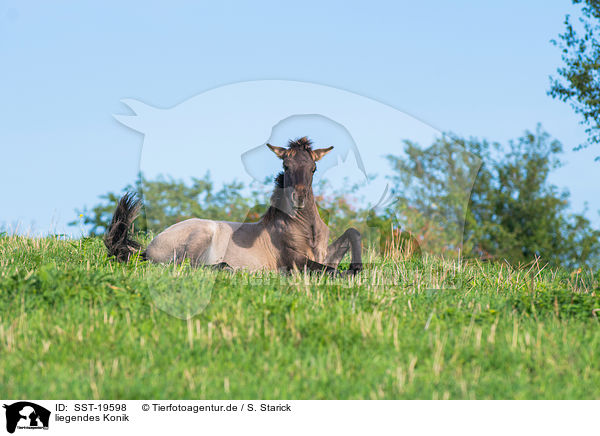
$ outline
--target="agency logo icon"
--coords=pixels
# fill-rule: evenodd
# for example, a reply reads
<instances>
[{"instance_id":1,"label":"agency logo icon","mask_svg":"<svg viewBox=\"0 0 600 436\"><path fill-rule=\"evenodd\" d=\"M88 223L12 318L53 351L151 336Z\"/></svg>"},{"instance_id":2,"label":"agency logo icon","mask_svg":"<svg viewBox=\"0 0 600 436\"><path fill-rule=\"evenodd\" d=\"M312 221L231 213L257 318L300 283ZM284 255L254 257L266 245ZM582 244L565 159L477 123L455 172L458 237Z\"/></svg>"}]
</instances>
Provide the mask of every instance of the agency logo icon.
<instances>
[{"instance_id":1,"label":"agency logo icon","mask_svg":"<svg viewBox=\"0 0 600 436\"><path fill-rule=\"evenodd\" d=\"M45 408L32 402L21 401L8 405L2 405L6 410L6 429L10 434L14 433L16 429L41 429L48 430L49 422L51 412Z\"/></svg>"},{"instance_id":2,"label":"agency logo icon","mask_svg":"<svg viewBox=\"0 0 600 436\"><path fill-rule=\"evenodd\" d=\"M333 149L319 163L312 183L321 220L338 239L351 227L361 233L363 250L353 249L365 257L356 262L350 257L350 267L362 264L366 274L376 274L378 286L409 280L404 276L400 277L396 268L375 269L375 265L394 265L405 260L435 255L439 259L460 257L468 206L474 182L482 161L457 141L412 116L380 102L343 90L312 83L281 80L260 80L235 83L206 91L170 108L159 108L131 98L121 100L133 113L114 116L117 121L144 135L139 168L145 179L184 181L193 181L209 167L216 183L239 180L252 190L257 202L244 213L231 208L238 222L256 222L269 208L279 185L273 186L273 179L283 168L269 144L281 148L294 141L308 137L317 149ZM168 280L149 283L150 295L159 309L181 319L189 319L208 307L216 281L224 278L215 271L209 271L174 288ZM219 236L200 246L204 251L195 258L208 260L216 266L227 266L222 253L256 253L255 236L242 238L237 242L231 237ZM157 234L181 218L167 217L159 199L144 204L146 221ZM330 268L337 268L346 250L352 251L352 244L344 238L326 248L328 253L319 252ZM457 286L456 268L448 266L431 273L432 287L438 289ZM283 283L283 276L261 271L259 267L251 279L263 283ZM201 204L206 194L200 193L192 202L192 208L201 212L184 212L185 217L208 218L194 203ZM187 248L178 253L169 251L164 258L170 260L186 253ZM420 283L422 279L416 276L408 282ZM244 262L248 267L253 260L246 257Z\"/></svg>"}]
</instances>

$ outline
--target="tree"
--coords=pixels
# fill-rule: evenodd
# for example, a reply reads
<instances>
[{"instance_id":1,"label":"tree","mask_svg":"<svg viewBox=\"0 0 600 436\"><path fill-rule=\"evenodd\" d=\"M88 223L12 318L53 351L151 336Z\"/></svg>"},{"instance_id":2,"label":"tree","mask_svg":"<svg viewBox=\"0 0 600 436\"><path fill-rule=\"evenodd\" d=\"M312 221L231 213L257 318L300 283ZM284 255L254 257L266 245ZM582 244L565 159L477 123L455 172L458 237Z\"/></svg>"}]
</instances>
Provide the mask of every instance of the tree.
<instances>
[{"instance_id":1,"label":"tree","mask_svg":"<svg viewBox=\"0 0 600 436\"><path fill-rule=\"evenodd\" d=\"M396 172L392 180L399 201L395 205L397 215L404 217L404 223L425 245L430 251L441 252L462 248L464 255L490 259L505 259L514 264L530 262L537 257L554 266L561 265L568 267L600 266L600 231L593 229L588 219L582 214L569 213L569 192L548 183L548 175L561 164L557 156L562 150L562 145L538 127L535 133L529 132L505 145L474 139L468 140L446 136L439 139L427 150L412 142L406 142L406 157L387 156ZM462 203L471 173L477 166L478 170L468 198L468 208ZM484 161L480 168L474 159L475 154ZM457 233L462 236L460 245L455 245ZM418 230L427 231L429 235L420 235ZM461 226L464 222L464 234Z\"/></svg>"},{"instance_id":2,"label":"tree","mask_svg":"<svg viewBox=\"0 0 600 436\"><path fill-rule=\"evenodd\" d=\"M387 156L395 173L390 179L393 185L392 191L395 201L386 212L388 216L393 217L400 228L416 237L422 248L427 252L448 255L458 255L461 249L469 199L481 161L479 157L483 145L475 142L469 143L461 139L454 139L448 136L443 136L426 149L411 141L405 141L405 156Z\"/></svg>"},{"instance_id":3,"label":"tree","mask_svg":"<svg viewBox=\"0 0 600 436\"><path fill-rule=\"evenodd\" d=\"M159 177L154 180L149 180L140 174L135 184L126 186L120 193L109 192L100 196L101 201L90 209L86 208L76 213L82 216L83 224L89 228L92 236L102 234L110 223L116 206L121 196L126 192L136 192L143 200L143 207L140 215L133 224L138 231L157 233L175 223L189 218L200 217L204 219L253 222L258 220L268 209L272 190L272 180L265 180L263 187L250 190L241 182L226 183L217 191L208 173L202 178L193 178L190 183L170 178ZM361 200L353 197L361 185L351 184L341 190L334 190L327 181L322 181L316 189L327 194L316 195L319 211L324 221L329 225L332 236L340 236L349 226L357 226L363 231L367 230L365 223L367 212L356 206ZM81 225L80 221L75 220L69 225Z\"/></svg>"},{"instance_id":4,"label":"tree","mask_svg":"<svg viewBox=\"0 0 600 436\"><path fill-rule=\"evenodd\" d=\"M268 204L267 194L258 190L251 191L250 196L246 196L244 184L236 181L224 184L218 191L207 173L203 178L193 178L189 184L181 180L159 177L155 180L149 180L140 174L135 184L126 186L120 194L110 192L100 196L101 202L90 210L86 208L76 213L83 215L83 224L89 226L91 235L102 234L109 225L118 200L126 192L136 192L143 200L144 209L134 223L135 228L140 231L158 233L174 223L190 218L199 217L208 219L234 221L252 221L258 219ZM74 221L69 225L78 225L79 221Z\"/></svg>"},{"instance_id":5,"label":"tree","mask_svg":"<svg viewBox=\"0 0 600 436\"><path fill-rule=\"evenodd\" d=\"M325 181L315 188L320 215L329 226L332 237L338 236L349 226L356 227L363 235L364 245L380 249L382 255L390 245L405 244L411 253L422 251L447 255L457 254L460 249L463 255L486 259L504 259L515 264L530 262L537 257L554 266L561 265L567 267L600 266L600 231L593 228L584 214L569 213L569 193L550 184L547 177L560 165L561 144L539 128L534 132L529 132L505 145L472 138L464 139L445 135L426 148L405 140L405 156L387 156L394 171L392 192L395 203L382 202L382 208L370 209L359 195L358 186L348 186L336 191ZM144 205L143 213L135 222L135 229L156 234L175 222L194 217L232 221L257 221L268 207L272 184L267 182L261 189L249 189L239 182L226 183L218 190L208 175L187 182L160 177L155 180L148 180L140 175L137 181L123 190L141 193ZM83 222L90 227L92 235L101 234L109 224L120 194L108 193L91 210L83 209Z\"/></svg>"},{"instance_id":6,"label":"tree","mask_svg":"<svg viewBox=\"0 0 600 436\"><path fill-rule=\"evenodd\" d=\"M573 0L573 4L581 4L582 15L579 20L579 26L574 26L569 14L565 19L565 32L559 35L559 41L553 40L553 44L561 48L564 65L557 69L558 78L551 78L551 87L548 92L552 97L569 103L576 113L582 116L582 123L586 128L588 142L576 148L586 147L591 144L600 143L600 42L598 38L600 31L600 0Z\"/></svg>"}]
</instances>

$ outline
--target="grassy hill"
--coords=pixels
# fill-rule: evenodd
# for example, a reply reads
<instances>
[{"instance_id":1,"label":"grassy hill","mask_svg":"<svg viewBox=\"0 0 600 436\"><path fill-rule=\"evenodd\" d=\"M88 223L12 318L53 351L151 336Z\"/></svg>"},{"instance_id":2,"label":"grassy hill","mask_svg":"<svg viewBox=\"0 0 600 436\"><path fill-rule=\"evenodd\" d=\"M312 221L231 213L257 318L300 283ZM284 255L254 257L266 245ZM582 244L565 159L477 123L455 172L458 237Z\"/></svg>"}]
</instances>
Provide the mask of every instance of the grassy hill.
<instances>
[{"instance_id":1,"label":"grassy hill","mask_svg":"<svg viewBox=\"0 0 600 436\"><path fill-rule=\"evenodd\" d=\"M0 241L0 398L81 399L205 398L368 399L509 399L600 398L600 284L597 272L551 270L535 263L519 270L502 263L461 263L432 257L402 262L383 261L355 278L331 278L319 276L235 273L133 262L123 265L108 260L101 239L66 240L1 236Z\"/></svg>"}]
</instances>

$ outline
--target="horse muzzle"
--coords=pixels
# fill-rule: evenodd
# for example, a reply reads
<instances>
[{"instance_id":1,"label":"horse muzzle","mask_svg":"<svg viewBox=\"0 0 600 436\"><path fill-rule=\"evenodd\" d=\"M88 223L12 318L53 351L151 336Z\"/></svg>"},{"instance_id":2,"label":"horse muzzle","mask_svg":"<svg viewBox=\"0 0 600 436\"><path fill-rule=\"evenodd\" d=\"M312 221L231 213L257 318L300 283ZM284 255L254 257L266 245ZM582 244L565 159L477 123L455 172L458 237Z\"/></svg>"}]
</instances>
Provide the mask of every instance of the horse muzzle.
<instances>
[{"instance_id":1,"label":"horse muzzle","mask_svg":"<svg viewBox=\"0 0 600 436\"><path fill-rule=\"evenodd\" d=\"M293 191L291 197L291 202L294 209L299 210L303 209L305 206L305 199L306 195L304 194L298 194L298 192L297 191Z\"/></svg>"}]
</instances>

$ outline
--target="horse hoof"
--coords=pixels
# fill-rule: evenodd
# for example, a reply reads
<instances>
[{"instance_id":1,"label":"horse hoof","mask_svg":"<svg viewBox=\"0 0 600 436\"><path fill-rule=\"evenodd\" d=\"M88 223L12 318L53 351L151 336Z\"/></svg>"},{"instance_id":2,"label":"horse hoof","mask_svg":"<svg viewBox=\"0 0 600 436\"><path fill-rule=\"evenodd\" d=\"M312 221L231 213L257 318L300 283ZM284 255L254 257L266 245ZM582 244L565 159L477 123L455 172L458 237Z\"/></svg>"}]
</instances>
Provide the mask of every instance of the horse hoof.
<instances>
[{"instance_id":1,"label":"horse hoof","mask_svg":"<svg viewBox=\"0 0 600 436\"><path fill-rule=\"evenodd\" d=\"M234 271L234 270L230 265L225 262L221 262L221 263L210 265L212 269L218 270L229 271Z\"/></svg>"},{"instance_id":2,"label":"horse hoof","mask_svg":"<svg viewBox=\"0 0 600 436\"><path fill-rule=\"evenodd\" d=\"M348 271L353 275L360 273L363 269L363 267L362 263L351 263Z\"/></svg>"}]
</instances>

